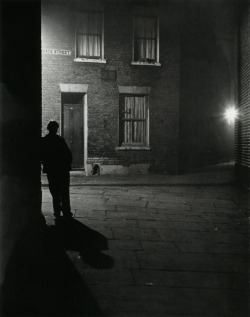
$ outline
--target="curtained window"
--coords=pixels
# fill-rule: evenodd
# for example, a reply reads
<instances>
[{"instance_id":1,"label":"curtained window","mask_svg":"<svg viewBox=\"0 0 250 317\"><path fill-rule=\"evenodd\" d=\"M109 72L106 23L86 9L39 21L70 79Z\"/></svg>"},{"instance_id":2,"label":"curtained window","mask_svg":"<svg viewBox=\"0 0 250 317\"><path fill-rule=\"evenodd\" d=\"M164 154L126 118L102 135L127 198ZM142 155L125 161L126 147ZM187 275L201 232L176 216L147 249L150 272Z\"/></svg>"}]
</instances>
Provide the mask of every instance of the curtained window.
<instances>
[{"instance_id":1,"label":"curtained window","mask_svg":"<svg viewBox=\"0 0 250 317\"><path fill-rule=\"evenodd\" d=\"M158 39L157 28L158 30L157 23L157 18L151 17L134 17L134 61L146 62L148 63L157 62L157 43Z\"/></svg>"},{"instance_id":2,"label":"curtained window","mask_svg":"<svg viewBox=\"0 0 250 317\"><path fill-rule=\"evenodd\" d=\"M77 57L89 58L93 58L98 59L102 58L101 54L102 50L102 12L78 12L76 20L76 38L77 44L76 42Z\"/></svg>"},{"instance_id":3,"label":"curtained window","mask_svg":"<svg viewBox=\"0 0 250 317\"><path fill-rule=\"evenodd\" d=\"M147 96L127 96L121 95L120 100L120 145L132 145L145 146L147 142L147 117L148 113L147 108Z\"/></svg>"}]
</instances>

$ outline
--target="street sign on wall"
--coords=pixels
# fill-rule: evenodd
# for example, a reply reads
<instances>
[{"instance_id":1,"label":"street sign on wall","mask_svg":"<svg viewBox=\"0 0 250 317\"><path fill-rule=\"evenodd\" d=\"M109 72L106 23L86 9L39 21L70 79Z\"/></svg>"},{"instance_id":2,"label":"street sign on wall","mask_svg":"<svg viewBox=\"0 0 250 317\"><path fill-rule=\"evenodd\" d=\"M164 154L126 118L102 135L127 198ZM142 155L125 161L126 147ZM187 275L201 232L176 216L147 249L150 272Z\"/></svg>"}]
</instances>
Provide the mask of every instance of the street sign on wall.
<instances>
[{"instance_id":1,"label":"street sign on wall","mask_svg":"<svg viewBox=\"0 0 250 317\"><path fill-rule=\"evenodd\" d=\"M62 55L71 55L71 50L54 49L49 49L45 48L46 49L42 49L42 54L47 54Z\"/></svg>"}]
</instances>

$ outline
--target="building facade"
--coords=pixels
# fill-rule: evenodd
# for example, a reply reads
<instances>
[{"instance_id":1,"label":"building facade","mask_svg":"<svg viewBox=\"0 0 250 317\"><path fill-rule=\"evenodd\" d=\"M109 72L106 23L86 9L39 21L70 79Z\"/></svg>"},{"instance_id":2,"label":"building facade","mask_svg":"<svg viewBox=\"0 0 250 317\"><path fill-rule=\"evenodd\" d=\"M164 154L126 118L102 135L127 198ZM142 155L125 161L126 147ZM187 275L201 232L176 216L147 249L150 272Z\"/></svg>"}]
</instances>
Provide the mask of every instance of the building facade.
<instances>
[{"instance_id":1,"label":"building facade","mask_svg":"<svg viewBox=\"0 0 250 317\"><path fill-rule=\"evenodd\" d=\"M241 179L242 183L249 187L250 187L250 117L250 96L249 92L250 78L250 66L249 62L250 56L250 11L249 2L245 1L247 2L242 2L240 10L239 39L239 73L238 80L239 84L238 95L240 115L236 123L235 146L236 144L236 169L240 179Z\"/></svg>"},{"instance_id":2,"label":"building facade","mask_svg":"<svg viewBox=\"0 0 250 317\"><path fill-rule=\"evenodd\" d=\"M237 75L237 33L234 3L220 2L138 1L121 0L117 1L63 1L47 0L42 2L42 132L46 134L46 125L50 119L57 120L60 124L61 132L71 149L74 157L73 168L86 170L87 174L94 173L146 173L150 172L174 174L191 170L204 165L228 161L232 154L231 146L233 137L223 117L226 106L235 102L235 79Z\"/></svg>"}]
</instances>

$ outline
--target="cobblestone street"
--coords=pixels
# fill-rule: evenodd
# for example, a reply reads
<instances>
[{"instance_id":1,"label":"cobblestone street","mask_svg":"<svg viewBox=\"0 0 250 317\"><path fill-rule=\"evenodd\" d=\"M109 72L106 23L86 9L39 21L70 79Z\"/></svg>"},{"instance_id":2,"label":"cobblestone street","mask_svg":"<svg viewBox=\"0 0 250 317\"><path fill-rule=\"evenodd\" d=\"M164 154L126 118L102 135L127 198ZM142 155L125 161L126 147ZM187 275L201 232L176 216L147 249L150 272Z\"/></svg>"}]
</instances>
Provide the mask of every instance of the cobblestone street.
<instances>
[{"instance_id":1,"label":"cobblestone street","mask_svg":"<svg viewBox=\"0 0 250 317\"><path fill-rule=\"evenodd\" d=\"M233 185L197 185L154 184L148 175L148 181L140 185L127 184L114 180L110 182L102 182L92 176L90 183L83 183L77 176L70 189L74 228L73 235L80 245L76 248L67 243L63 246L68 257L90 290L102 313L107 316L148 316L153 317L164 316L249 316L248 297L248 255L249 239L248 232L249 192ZM47 224L51 229L56 225L52 210L52 202L48 187L45 180L42 189L42 210ZM108 245L99 252L99 264L88 256L90 241L82 241L97 235L105 239ZM89 235L81 234L88 229Z\"/></svg>"}]
</instances>

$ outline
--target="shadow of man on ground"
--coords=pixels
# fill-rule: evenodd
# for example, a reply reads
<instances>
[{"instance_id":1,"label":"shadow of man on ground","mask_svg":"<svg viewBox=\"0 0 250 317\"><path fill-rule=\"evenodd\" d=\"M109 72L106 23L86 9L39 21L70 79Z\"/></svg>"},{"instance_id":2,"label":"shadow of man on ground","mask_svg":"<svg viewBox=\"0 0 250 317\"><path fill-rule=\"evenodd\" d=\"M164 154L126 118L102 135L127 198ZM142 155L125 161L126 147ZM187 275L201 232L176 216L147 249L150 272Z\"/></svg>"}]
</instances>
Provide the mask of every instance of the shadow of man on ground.
<instances>
[{"instance_id":1,"label":"shadow of man on ground","mask_svg":"<svg viewBox=\"0 0 250 317\"><path fill-rule=\"evenodd\" d=\"M79 250L85 261L98 268L105 267L110 267L112 264L112 259L101 254L100 250L107 248L107 241L102 235L72 219L70 222L59 219L55 226L49 227L44 224L39 230L35 229L24 233L20 238L12 254L6 270L5 279L1 289L1 316L34 316L38 315L43 316L104 316L99 307L95 299L79 273L65 252L65 248Z\"/></svg>"},{"instance_id":2,"label":"shadow of man on ground","mask_svg":"<svg viewBox=\"0 0 250 317\"><path fill-rule=\"evenodd\" d=\"M54 237L55 241L63 248L67 250L79 251L79 256L87 263L93 267L99 269L108 269L113 267L113 259L109 256L101 252L107 250L108 250L108 243L106 237L94 230L90 228L78 221L72 218L70 219L65 219L62 217L55 219L55 226L50 226L51 233Z\"/></svg>"}]
</instances>

